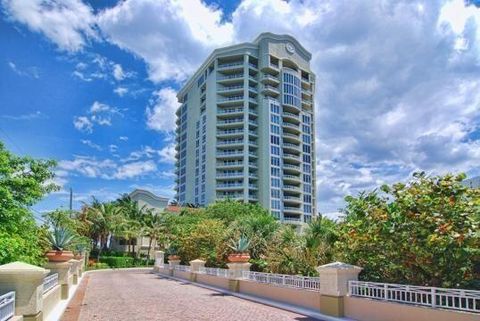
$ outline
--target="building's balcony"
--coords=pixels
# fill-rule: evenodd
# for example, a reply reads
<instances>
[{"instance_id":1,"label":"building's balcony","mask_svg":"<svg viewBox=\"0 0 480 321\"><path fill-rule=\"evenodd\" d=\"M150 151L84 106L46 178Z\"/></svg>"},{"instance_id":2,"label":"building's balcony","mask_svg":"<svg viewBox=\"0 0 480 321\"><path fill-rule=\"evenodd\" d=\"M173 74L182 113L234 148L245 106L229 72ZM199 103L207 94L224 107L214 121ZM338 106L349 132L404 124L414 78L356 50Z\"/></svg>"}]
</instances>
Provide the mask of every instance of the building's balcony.
<instances>
[{"instance_id":1,"label":"building's balcony","mask_svg":"<svg viewBox=\"0 0 480 321\"><path fill-rule=\"evenodd\" d=\"M300 145L286 142L284 142L282 146L284 151L291 152L293 151L294 153L297 152L301 152L301 148Z\"/></svg>"},{"instance_id":2,"label":"building's balcony","mask_svg":"<svg viewBox=\"0 0 480 321\"><path fill-rule=\"evenodd\" d=\"M301 194L301 188L299 186L286 184L283 186L283 190L286 192L289 192L297 194Z\"/></svg>"},{"instance_id":3,"label":"building's balcony","mask_svg":"<svg viewBox=\"0 0 480 321\"><path fill-rule=\"evenodd\" d=\"M249 114L257 116L258 114L257 110L253 109L254 108L249 108L248 110Z\"/></svg>"},{"instance_id":4,"label":"building's balcony","mask_svg":"<svg viewBox=\"0 0 480 321\"><path fill-rule=\"evenodd\" d=\"M249 184L248 186L249 190L258 190L258 186L255 184Z\"/></svg>"},{"instance_id":5,"label":"building's balcony","mask_svg":"<svg viewBox=\"0 0 480 321\"><path fill-rule=\"evenodd\" d=\"M277 97L280 93L278 87L267 84L264 84L262 87L262 93L266 95L271 95L275 97Z\"/></svg>"},{"instance_id":6,"label":"building's balcony","mask_svg":"<svg viewBox=\"0 0 480 321\"><path fill-rule=\"evenodd\" d=\"M284 122L282 125L284 130L284 134L286 132L297 133L297 134L301 133L300 125L287 122Z\"/></svg>"},{"instance_id":7,"label":"building's balcony","mask_svg":"<svg viewBox=\"0 0 480 321\"><path fill-rule=\"evenodd\" d=\"M288 153L284 153L283 156L284 161L286 161L296 163L300 163L301 161L301 157L299 155Z\"/></svg>"},{"instance_id":8,"label":"building's balcony","mask_svg":"<svg viewBox=\"0 0 480 321\"><path fill-rule=\"evenodd\" d=\"M249 130L248 132L249 136L254 137L258 137L258 136L257 132L253 130Z\"/></svg>"},{"instance_id":9,"label":"building's balcony","mask_svg":"<svg viewBox=\"0 0 480 321\"><path fill-rule=\"evenodd\" d=\"M248 154L250 157L258 158L258 154L255 152L250 151Z\"/></svg>"},{"instance_id":10,"label":"building's balcony","mask_svg":"<svg viewBox=\"0 0 480 321\"><path fill-rule=\"evenodd\" d=\"M248 124L252 126L256 127L258 126L258 122L255 120L253 120L249 119Z\"/></svg>"},{"instance_id":11,"label":"building's balcony","mask_svg":"<svg viewBox=\"0 0 480 321\"><path fill-rule=\"evenodd\" d=\"M280 82L279 78L276 76L275 76L268 74L263 74L261 79L262 83L267 84L274 85L278 85Z\"/></svg>"},{"instance_id":12,"label":"building's balcony","mask_svg":"<svg viewBox=\"0 0 480 321\"><path fill-rule=\"evenodd\" d=\"M305 97L311 98L313 94L312 90L310 88L304 89L302 87L302 96Z\"/></svg>"},{"instance_id":13,"label":"building's balcony","mask_svg":"<svg viewBox=\"0 0 480 321\"><path fill-rule=\"evenodd\" d=\"M248 88L250 92L256 94L258 93L258 89L252 86L249 86Z\"/></svg>"},{"instance_id":14,"label":"building's balcony","mask_svg":"<svg viewBox=\"0 0 480 321\"><path fill-rule=\"evenodd\" d=\"M232 70L240 70L244 68L244 62L242 61L238 61L234 62L218 64L218 69L219 71Z\"/></svg>"},{"instance_id":15,"label":"building's balcony","mask_svg":"<svg viewBox=\"0 0 480 321\"><path fill-rule=\"evenodd\" d=\"M217 159L222 159L239 158L243 158L244 154L244 152L243 150L239 150L237 151L229 151L217 152L216 155Z\"/></svg>"},{"instance_id":16,"label":"building's balcony","mask_svg":"<svg viewBox=\"0 0 480 321\"><path fill-rule=\"evenodd\" d=\"M292 196L288 196L288 195L283 197L284 204L299 204L301 205L303 202L301 198L302 197ZM287 206L289 205L285 205Z\"/></svg>"},{"instance_id":17,"label":"building's balcony","mask_svg":"<svg viewBox=\"0 0 480 321\"><path fill-rule=\"evenodd\" d=\"M242 95L235 95L237 96L232 96L228 97L222 96L217 98L217 105L220 106L231 106L237 104L242 103L244 99L244 96Z\"/></svg>"},{"instance_id":18,"label":"building's balcony","mask_svg":"<svg viewBox=\"0 0 480 321\"><path fill-rule=\"evenodd\" d=\"M241 81L243 81L244 74L242 73L238 73L236 74L231 74L227 75L219 74L217 77L217 82L221 84L227 85L240 82Z\"/></svg>"},{"instance_id":19,"label":"building's balcony","mask_svg":"<svg viewBox=\"0 0 480 321\"><path fill-rule=\"evenodd\" d=\"M284 102L282 102L283 110L285 112L289 112L297 114L297 113L301 112L301 107L300 105L296 106L296 105Z\"/></svg>"},{"instance_id":20,"label":"building's balcony","mask_svg":"<svg viewBox=\"0 0 480 321\"><path fill-rule=\"evenodd\" d=\"M288 217L284 217L282 221L283 223L296 225L300 225L304 224L302 222L301 216L298 217L292 216Z\"/></svg>"},{"instance_id":21,"label":"building's balcony","mask_svg":"<svg viewBox=\"0 0 480 321\"><path fill-rule=\"evenodd\" d=\"M249 103L254 105L258 105L258 103L257 98L251 97L249 97Z\"/></svg>"},{"instance_id":22,"label":"building's balcony","mask_svg":"<svg viewBox=\"0 0 480 321\"><path fill-rule=\"evenodd\" d=\"M250 82L254 85L256 85L258 82L257 78L255 77L257 76L249 75L248 80L249 78L249 82Z\"/></svg>"},{"instance_id":23,"label":"building's balcony","mask_svg":"<svg viewBox=\"0 0 480 321\"><path fill-rule=\"evenodd\" d=\"M299 184L301 183L301 178L299 176L288 174L286 174L282 177L284 182L288 184L288 183Z\"/></svg>"},{"instance_id":24,"label":"building's balcony","mask_svg":"<svg viewBox=\"0 0 480 321\"><path fill-rule=\"evenodd\" d=\"M312 108L312 100L310 99L302 99L302 106L305 108Z\"/></svg>"},{"instance_id":25,"label":"building's balcony","mask_svg":"<svg viewBox=\"0 0 480 321\"><path fill-rule=\"evenodd\" d=\"M228 195L221 194L217 194L217 199L229 199L233 200L242 201L244 198L244 194L242 193L234 193L230 194L226 194Z\"/></svg>"},{"instance_id":26,"label":"building's balcony","mask_svg":"<svg viewBox=\"0 0 480 321\"><path fill-rule=\"evenodd\" d=\"M299 123L300 121L300 115L298 114L293 113L289 112L283 112L282 116L284 120L284 121L288 121L296 123Z\"/></svg>"},{"instance_id":27,"label":"building's balcony","mask_svg":"<svg viewBox=\"0 0 480 321\"><path fill-rule=\"evenodd\" d=\"M244 188L244 184L242 183L220 183L216 185L216 189L219 190L240 190Z\"/></svg>"},{"instance_id":28,"label":"building's balcony","mask_svg":"<svg viewBox=\"0 0 480 321\"><path fill-rule=\"evenodd\" d=\"M242 161L236 161L232 162L217 162L216 166L218 170L219 169L234 169L243 168L244 166L244 162Z\"/></svg>"},{"instance_id":29,"label":"building's balcony","mask_svg":"<svg viewBox=\"0 0 480 321\"><path fill-rule=\"evenodd\" d=\"M217 140L217 146L226 147L241 146L244 144L244 140L242 139L236 139L232 140Z\"/></svg>"},{"instance_id":30,"label":"building's balcony","mask_svg":"<svg viewBox=\"0 0 480 321\"><path fill-rule=\"evenodd\" d=\"M217 116L227 117L228 116L238 116L243 115L244 111L244 109L239 107L235 108L228 108L220 109L220 107L217 111Z\"/></svg>"},{"instance_id":31,"label":"building's balcony","mask_svg":"<svg viewBox=\"0 0 480 321\"><path fill-rule=\"evenodd\" d=\"M296 174L301 173L301 169L300 165L288 164L284 164L283 166L284 174Z\"/></svg>"},{"instance_id":32,"label":"building's balcony","mask_svg":"<svg viewBox=\"0 0 480 321\"><path fill-rule=\"evenodd\" d=\"M216 179L220 180L225 179L234 179L243 178L244 176L243 170L238 172L232 173L227 173L221 172L216 174Z\"/></svg>"},{"instance_id":33,"label":"building's balcony","mask_svg":"<svg viewBox=\"0 0 480 321\"><path fill-rule=\"evenodd\" d=\"M225 130L217 130L217 137L237 137L241 136L243 137L244 130L242 129L229 129Z\"/></svg>"},{"instance_id":34,"label":"building's balcony","mask_svg":"<svg viewBox=\"0 0 480 321\"><path fill-rule=\"evenodd\" d=\"M242 93L244 88L243 85L235 85L231 86L227 86L220 88L216 89L218 93L227 94Z\"/></svg>"},{"instance_id":35,"label":"building's balcony","mask_svg":"<svg viewBox=\"0 0 480 321\"><path fill-rule=\"evenodd\" d=\"M279 72L279 66L280 65L269 62L261 67L261 69L262 71L271 73L278 74Z\"/></svg>"},{"instance_id":36,"label":"building's balcony","mask_svg":"<svg viewBox=\"0 0 480 321\"><path fill-rule=\"evenodd\" d=\"M249 161L248 166L253 169L257 169L258 167L256 163L254 162L250 162Z\"/></svg>"},{"instance_id":37,"label":"building's balcony","mask_svg":"<svg viewBox=\"0 0 480 321\"><path fill-rule=\"evenodd\" d=\"M299 135L297 134L285 133L284 132L283 137L284 142L301 143L301 139Z\"/></svg>"},{"instance_id":38,"label":"building's balcony","mask_svg":"<svg viewBox=\"0 0 480 321\"><path fill-rule=\"evenodd\" d=\"M284 213L288 213L299 214L299 215L303 214L303 211L301 207L298 207L284 206L283 211L284 209Z\"/></svg>"},{"instance_id":39,"label":"building's balcony","mask_svg":"<svg viewBox=\"0 0 480 321\"><path fill-rule=\"evenodd\" d=\"M226 119L217 121L217 127L220 128L226 128L239 127L243 127L244 119L242 118L236 118L232 119Z\"/></svg>"},{"instance_id":40,"label":"building's balcony","mask_svg":"<svg viewBox=\"0 0 480 321\"><path fill-rule=\"evenodd\" d=\"M248 177L251 179L255 179L254 180L258 179L258 175L253 173L249 173Z\"/></svg>"}]
</instances>

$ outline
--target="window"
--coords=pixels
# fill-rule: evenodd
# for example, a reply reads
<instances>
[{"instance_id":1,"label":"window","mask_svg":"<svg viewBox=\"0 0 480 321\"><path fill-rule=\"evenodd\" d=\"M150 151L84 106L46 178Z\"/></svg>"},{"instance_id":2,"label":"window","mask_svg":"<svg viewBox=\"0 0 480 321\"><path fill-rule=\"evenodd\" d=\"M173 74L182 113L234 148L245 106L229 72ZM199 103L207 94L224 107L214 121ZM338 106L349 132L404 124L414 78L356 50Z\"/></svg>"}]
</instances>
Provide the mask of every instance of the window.
<instances>
[{"instance_id":1,"label":"window","mask_svg":"<svg viewBox=\"0 0 480 321\"><path fill-rule=\"evenodd\" d=\"M303 148L303 152L306 153L310 153L310 149L311 150L309 145L305 145L304 143Z\"/></svg>"},{"instance_id":2,"label":"window","mask_svg":"<svg viewBox=\"0 0 480 321\"><path fill-rule=\"evenodd\" d=\"M303 161L306 163L311 163L311 159L310 155L303 155Z\"/></svg>"},{"instance_id":3,"label":"window","mask_svg":"<svg viewBox=\"0 0 480 321\"><path fill-rule=\"evenodd\" d=\"M311 183L311 176L306 174L305 175L304 173L303 178L304 183Z\"/></svg>"},{"instance_id":4,"label":"window","mask_svg":"<svg viewBox=\"0 0 480 321\"><path fill-rule=\"evenodd\" d=\"M302 128L303 128L303 132L309 134L310 134L310 126L307 125L303 125Z\"/></svg>"},{"instance_id":5,"label":"window","mask_svg":"<svg viewBox=\"0 0 480 321\"><path fill-rule=\"evenodd\" d=\"M280 107L277 105L272 103L270 106L271 106L271 111L272 113L276 113L279 114L280 112Z\"/></svg>"},{"instance_id":6,"label":"window","mask_svg":"<svg viewBox=\"0 0 480 321\"><path fill-rule=\"evenodd\" d=\"M271 160L271 165L274 166L280 166L280 158L276 157L272 157Z\"/></svg>"},{"instance_id":7,"label":"window","mask_svg":"<svg viewBox=\"0 0 480 321\"><path fill-rule=\"evenodd\" d=\"M271 130L272 134L280 134L280 127L276 125L271 125Z\"/></svg>"},{"instance_id":8,"label":"window","mask_svg":"<svg viewBox=\"0 0 480 321\"><path fill-rule=\"evenodd\" d=\"M310 144L311 142L311 136L309 135L305 135L304 133L303 138L303 142L307 144Z\"/></svg>"},{"instance_id":9,"label":"window","mask_svg":"<svg viewBox=\"0 0 480 321\"><path fill-rule=\"evenodd\" d=\"M280 186L280 179L276 178L272 178L271 180L272 184L272 187L275 187L279 188Z\"/></svg>"},{"instance_id":10,"label":"window","mask_svg":"<svg viewBox=\"0 0 480 321\"><path fill-rule=\"evenodd\" d=\"M303 190L304 188L304 192L306 193L310 193L312 192L311 185L305 184Z\"/></svg>"},{"instance_id":11,"label":"window","mask_svg":"<svg viewBox=\"0 0 480 321\"><path fill-rule=\"evenodd\" d=\"M274 198L280 198L280 190L278 189L272 189L271 192L271 197Z\"/></svg>"},{"instance_id":12,"label":"window","mask_svg":"<svg viewBox=\"0 0 480 321\"><path fill-rule=\"evenodd\" d=\"M273 200L271 201L272 209L277 209L278 211L281 207L280 200Z\"/></svg>"},{"instance_id":13,"label":"window","mask_svg":"<svg viewBox=\"0 0 480 321\"><path fill-rule=\"evenodd\" d=\"M304 202L307 203L311 203L311 195L304 195Z\"/></svg>"},{"instance_id":14,"label":"window","mask_svg":"<svg viewBox=\"0 0 480 321\"><path fill-rule=\"evenodd\" d=\"M271 122L276 124L280 124L280 117L277 115L271 115Z\"/></svg>"},{"instance_id":15,"label":"window","mask_svg":"<svg viewBox=\"0 0 480 321\"><path fill-rule=\"evenodd\" d=\"M303 171L307 173L310 173L311 171L311 166L308 164L303 164Z\"/></svg>"},{"instance_id":16,"label":"window","mask_svg":"<svg viewBox=\"0 0 480 321\"><path fill-rule=\"evenodd\" d=\"M271 146L271 154L274 155L280 155L280 148L276 146Z\"/></svg>"},{"instance_id":17,"label":"window","mask_svg":"<svg viewBox=\"0 0 480 321\"><path fill-rule=\"evenodd\" d=\"M271 144L278 145L280 145L280 137L272 135L271 136Z\"/></svg>"},{"instance_id":18,"label":"window","mask_svg":"<svg viewBox=\"0 0 480 321\"><path fill-rule=\"evenodd\" d=\"M276 167L272 167L271 170L271 175L273 176L280 177L280 169Z\"/></svg>"},{"instance_id":19,"label":"window","mask_svg":"<svg viewBox=\"0 0 480 321\"><path fill-rule=\"evenodd\" d=\"M305 204L304 205L304 213L310 213L312 212L312 208L311 205Z\"/></svg>"}]
</instances>

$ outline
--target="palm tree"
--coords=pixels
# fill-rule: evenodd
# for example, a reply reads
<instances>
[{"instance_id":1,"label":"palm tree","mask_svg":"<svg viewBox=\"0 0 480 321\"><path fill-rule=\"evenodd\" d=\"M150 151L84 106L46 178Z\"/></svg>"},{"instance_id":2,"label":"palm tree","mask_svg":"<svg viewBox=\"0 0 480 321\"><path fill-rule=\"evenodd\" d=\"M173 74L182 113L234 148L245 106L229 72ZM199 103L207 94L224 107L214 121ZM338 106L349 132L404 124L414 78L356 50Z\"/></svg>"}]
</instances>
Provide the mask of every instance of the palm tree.
<instances>
[{"instance_id":1,"label":"palm tree","mask_svg":"<svg viewBox=\"0 0 480 321\"><path fill-rule=\"evenodd\" d=\"M125 195L116 202L120 208L126 220L131 223L130 234L130 241L133 241L134 239L138 239L141 235L145 225L145 216L148 211L146 204L140 207L137 201L132 200L128 195ZM139 257L139 248L137 252L135 249L135 244L133 244L133 253L134 257ZM133 234L136 233L136 235Z\"/></svg>"},{"instance_id":2,"label":"palm tree","mask_svg":"<svg viewBox=\"0 0 480 321\"><path fill-rule=\"evenodd\" d=\"M147 255L147 259L150 260L150 255L152 244L156 244L159 239L164 235L165 227L165 223L164 218L162 214L155 214L150 208L144 216L144 221L143 219L144 226L143 231L144 235L149 238L149 245Z\"/></svg>"}]
</instances>

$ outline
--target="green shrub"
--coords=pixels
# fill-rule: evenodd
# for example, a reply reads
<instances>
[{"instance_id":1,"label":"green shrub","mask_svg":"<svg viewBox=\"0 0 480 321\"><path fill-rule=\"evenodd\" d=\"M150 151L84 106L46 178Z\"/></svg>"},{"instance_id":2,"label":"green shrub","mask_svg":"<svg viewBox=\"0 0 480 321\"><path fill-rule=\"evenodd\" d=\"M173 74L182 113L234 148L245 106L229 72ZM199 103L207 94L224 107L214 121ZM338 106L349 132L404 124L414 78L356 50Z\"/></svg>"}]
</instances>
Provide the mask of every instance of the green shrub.
<instances>
[{"instance_id":1,"label":"green shrub","mask_svg":"<svg viewBox=\"0 0 480 321\"><path fill-rule=\"evenodd\" d=\"M133 265L134 259L130 257L103 256L98 260L102 263L106 263L109 266L113 268L121 268L132 267Z\"/></svg>"},{"instance_id":2,"label":"green shrub","mask_svg":"<svg viewBox=\"0 0 480 321\"><path fill-rule=\"evenodd\" d=\"M88 267L89 271L90 270L105 269L108 269L109 267L109 265L105 263L95 263Z\"/></svg>"}]
</instances>

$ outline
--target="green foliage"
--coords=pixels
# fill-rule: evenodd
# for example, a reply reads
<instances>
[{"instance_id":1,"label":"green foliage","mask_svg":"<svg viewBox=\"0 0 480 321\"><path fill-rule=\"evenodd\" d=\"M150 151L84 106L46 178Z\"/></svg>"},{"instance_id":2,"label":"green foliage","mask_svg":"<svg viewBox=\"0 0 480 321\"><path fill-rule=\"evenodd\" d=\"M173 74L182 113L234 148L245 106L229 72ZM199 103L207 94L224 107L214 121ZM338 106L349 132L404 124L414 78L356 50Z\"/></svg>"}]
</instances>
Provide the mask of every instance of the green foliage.
<instances>
[{"instance_id":1,"label":"green foliage","mask_svg":"<svg viewBox=\"0 0 480 321\"><path fill-rule=\"evenodd\" d=\"M231 240L231 244L229 246L234 252L235 253L244 253L248 251L250 244L250 240L244 235L242 235L237 241L233 240Z\"/></svg>"},{"instance_id":2,"label":"green foliage","mask_svg":"<svg viewBox=\"0 0 480 321\"><path fill-rule=\"evenodd\" d=\"M74 243L76 235L72 233L69 229L61 227L55 226L54 226L52 231L51 231L47 235L48 240L53 250L62 251L68 248Z\"/></svg>"},{"instance_id":3,"label":"green foliage","mask_svg":"<svg viewBox=\"0 0 480 321\"><path fill-rule=\"evenodd\" d=\"M479 279L480 255L480 190L467 188L461 184L465 175L429 177L423 173L415 173L412 180L406 184L396 184L392 186L382 186L381 192L362 193L357 197L347 197L344 222L340 226L339 235L336 247L340 259L364 268L362 278L366 280L449 287L473 287L474 280Z\"/></svg>"},{"instance_id":4,"label":"green foliage","mask_svg":"<svg viewBox=\"0 0 480 321\"><path fill-rule=\"evenodd\" d=\"M94 263L87 268L90 270L107 269L111 268L110 267L107 263Z\"/></svg>"},{"instance_id":5,"label":"green foliage","mask_svg":"<svg viewBox=\"0 0 480 321\"><path fill-rule=\"evenodd\" d=\"M36 160L29 157L23 157L15 156L5 149L0 141L0 265L18 260L33 264L43 264L46 249L41 241L43 231L37 227L32 213L28 209L48 193L57 189L53 183L49 183L54 177L53 170L56 162L49 160Z\"/></svg>"},{"instance_id":6,"label":"green foliage","mask_svg":"<svg viewBox=\"0 0 480 321\"><path fill-rule=\"evenodd\" d=\"M106 256L107 257L103 256L99 258L99 262L107 264L109 267L114 268L120 268L133 267L134 265L134 259L131 257L126 257L122 256L118 257Z\"/></svg>"}]
</instances>

